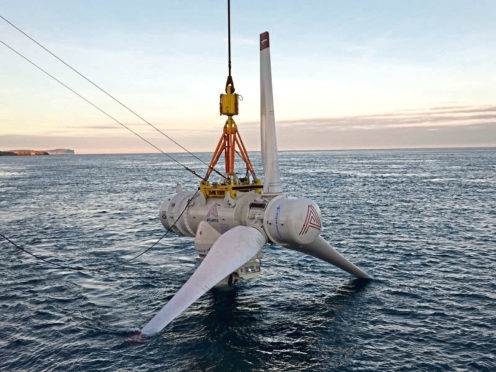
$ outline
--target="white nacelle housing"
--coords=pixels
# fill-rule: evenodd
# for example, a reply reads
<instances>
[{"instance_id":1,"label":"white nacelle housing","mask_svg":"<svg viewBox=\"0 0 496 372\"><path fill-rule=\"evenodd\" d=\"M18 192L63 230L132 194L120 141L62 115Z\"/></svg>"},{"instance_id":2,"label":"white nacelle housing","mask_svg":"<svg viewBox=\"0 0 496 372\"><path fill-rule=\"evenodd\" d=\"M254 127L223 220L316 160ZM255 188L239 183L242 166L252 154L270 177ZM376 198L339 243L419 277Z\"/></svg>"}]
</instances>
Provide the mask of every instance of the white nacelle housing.
<instances>
[{"instance_id":1,"label":"white nacelle housing","mask_svg":"<svg viewBox=\"0 0 496 372\"><path fill-rule=\"evenodd\" d=\"M194 191L181 191L164 201L160 209L160 218L162 223L167 229L175 223L172 231L183 236L194 236L198 234L201 221L209 224L202 229L215 230L221 234L238 225L252 226L264 232L271 242L281 245L302 244L309 244L317 238L322 228L320 208L311 200L306 198L290 199L282 195L276 196L262 196L249 192L235 199L227 197L206 199L201 192L196 195ZM206 237L202 236L199 241L202 251L207 248ZM209 231L209 240L213 243L216 237ZM194 195L194 199L185 210L186 205Z\"/></svg>"},{"instance_id":2,"label":"white nacelle housing","mask_svg":"<svg viewBox=\"0 0 496 372\"><path fill-rule=\"evenodd\" d=\"M179 235L184 236L195 236L198 232L199 227L201 222L207 222L210 226L221 234L238 225L252 226L263 232L263 221L264 210L269 200L263 200L261 196L253 192L240 193L236 199L232 199L227 195L223 198L208 198L207 200L201 192L196 193L196 197L194 191L181 191L164 201L161 206L159 211L160 219L165 228L169 229L173 225L173 231ZM188 206L188 201L192 198L192 199ZM185 211L186 204L188 207Z\"/></svg>"},{"instance_id":3,"label":"white nacelle housing","mask_svg":"<svg viewBox=\"0 0 496 372\"><path fill-rule=\"evenodd\" d=\"M187 214L188 210L185 210L188 200L196 193L193 191L181 191L165 200L162 204L159 211L160 219L165 228L168 229L173 226L172 230L179 235L186 236L195 236L196 227L194 231L188 222ZM184 211L184 214L180 214Z\"/></svg>"},{"instance_id":4,"label":"white nacelle housing","mask_svg":"<svg viewBox=\"0 0 496 372\"><path fill-rule=\"evenodd\" d=\"M288 199L282 195L271 200L265 211L264 220L264 229L267 235L272 242L282 245L293 244L308 244L312 242L319 236L322 227L321 222L321 213L319 208L316 203L311 200L306 198L294 199Z\"/></svg>"}]
</instances>

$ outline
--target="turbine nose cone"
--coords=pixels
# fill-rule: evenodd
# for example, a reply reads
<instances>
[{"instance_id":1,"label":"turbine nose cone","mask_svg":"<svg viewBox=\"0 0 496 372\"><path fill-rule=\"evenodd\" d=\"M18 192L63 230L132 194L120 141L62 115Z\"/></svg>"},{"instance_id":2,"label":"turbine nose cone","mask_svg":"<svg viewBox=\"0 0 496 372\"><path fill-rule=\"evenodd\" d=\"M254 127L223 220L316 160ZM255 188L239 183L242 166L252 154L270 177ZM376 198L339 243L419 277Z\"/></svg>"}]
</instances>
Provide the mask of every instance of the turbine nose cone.
<instances>
[{"instance_id":1,"label":"turbine nose cone","mask_svg":"<svg viewBox=\"0 0 496 372\"><path fill-rule=\"evenodd\" d=\"M312 242L319 236L322 226L320 209L315 202L307 198L293 199L289 199L282 197L274 199L267 207L264 218L264 228L271 241L280 244L307 244Z\"/></svg>"},{"instance_id":2,"label":"turbine nose cone","mask_svg":"<svg viewBox=\"0 0 496 372\"><path fill-rule=\"evenodd\" d=\"M179 191L179 192L165 200L162 204L159 211L159 216L162 223L166 229L172 228L173 231L178 234L184 236L195 236L195 234L188 225L188 212L185 208L189 205L190 199L194 198L196 193L193 191Z\"/></svg>"}]
</instances>

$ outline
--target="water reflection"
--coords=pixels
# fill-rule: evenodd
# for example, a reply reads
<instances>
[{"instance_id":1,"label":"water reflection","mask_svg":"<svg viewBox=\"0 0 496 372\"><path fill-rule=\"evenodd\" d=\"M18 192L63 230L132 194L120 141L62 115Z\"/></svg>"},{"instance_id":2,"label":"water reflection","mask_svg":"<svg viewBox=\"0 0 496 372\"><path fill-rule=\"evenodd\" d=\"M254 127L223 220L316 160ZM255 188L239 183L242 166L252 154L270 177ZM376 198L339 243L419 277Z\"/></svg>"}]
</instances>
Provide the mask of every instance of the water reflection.
<instances>
[{"instance_id":1,"label":"water reflection","mask_svg":"<svg viewBox=\"0 0 496 372\"><path fill-rule=\"evenodd\" d=\"M267 362L273 367L283 370L309 370L326 366L338 366L345 359L354 352L353 348L328 346L329 334L341 333L343 318L336 315L344 307L353 307L360 294L369 284L371 280L355 279L335 288L323 296L316 293L315 300L310 303L299 301L299 293L294 293L283 299L265 298L263 305L250 289L237 286L229 289L213 289L207 295L208 300L203 308L204 316L199 317L201 329L196 338L199 347L207 351L190 361L189 368L193 370L251 370L263 369ZM354 333L348 329L347 334ZM354 325L349 323L346 327Z\"/></svg>"}]
</instances>

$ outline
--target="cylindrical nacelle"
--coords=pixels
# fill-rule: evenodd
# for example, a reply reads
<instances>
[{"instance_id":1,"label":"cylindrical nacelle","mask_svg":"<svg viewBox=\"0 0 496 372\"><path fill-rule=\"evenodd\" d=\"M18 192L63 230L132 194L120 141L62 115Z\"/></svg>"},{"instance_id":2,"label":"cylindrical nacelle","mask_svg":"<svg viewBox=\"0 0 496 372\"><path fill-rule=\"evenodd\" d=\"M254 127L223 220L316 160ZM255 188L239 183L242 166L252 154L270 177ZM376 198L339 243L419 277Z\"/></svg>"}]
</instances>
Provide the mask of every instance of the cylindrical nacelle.
<instances>
[{"instance_id":1,"label":"cylindrical nacelle","mask_svg":"<svg viewBox=\"0 0 496 372\"><path fill-rule=\"evenodd\" d=\"M282 245L289 244L308 244L315 240L320 233L322 227L321 222L321 213L319 208L316 203L311 200L306 198L294 199L288 199L283 196L272 199L266 209L264 217L264 229L270 240L275 243Z\"/></svg>"},{"instance_id":2,"label":"cylindrical nacelle","mask_svg":"<svg viewBox=\"0 0 496 372\"><path fill-rule=\"evenodd\" d=\"M208 222L211 226L221 234L238 225L243 225L252 226L262 230L263 210L267 202L251 203L260 196L253 192L247 193L234 200L228 197L224 198L205 198L202 193L191 191L181 191L162 202L159 213L160 219L164 227L168 229L173 226L172 231L182 236L195 236L200 223L204 221ZM193 196L194 198L186 209L188 202Z\"/></svg>"},{"instance_id":3,"label":"cylindrical nacelle","mask_svg":"<svg viewBox=\"0 0 496 372\"><path fill-rule=\"evenodd\" d=\"M172 230L179 235L186 236L195 236L195 230L193 230L188 222L187 212L185 209L188 202L193 196L196 193L193 191L181 191L166 200L162 203L159 213L161 222L167 230L172 226L173 226Z\"/></svg>"},{"instance_id":4,"label":"cylindrical nacelle","mask_svg":"<svg viewBox=\"0 0 496 372\"><path fill-rule=\"evenodd\" d=\"M248 193L234 200L229 198L205 198L203 194L192 191L181 191L164 201L160 209L160 218L163 225L168 229L173 226L172 230L180 236L195 236L200 223L204 221L221 234L238 225L252 226L266 233L270 241L279 245L308 244L314 241L321 232L321 215L319 207L311 200L306 198L294 199L289 199L284 196L260 196L254 193ZM195 196L187 209L188 201Z\"/></svg>"}]
</instances>

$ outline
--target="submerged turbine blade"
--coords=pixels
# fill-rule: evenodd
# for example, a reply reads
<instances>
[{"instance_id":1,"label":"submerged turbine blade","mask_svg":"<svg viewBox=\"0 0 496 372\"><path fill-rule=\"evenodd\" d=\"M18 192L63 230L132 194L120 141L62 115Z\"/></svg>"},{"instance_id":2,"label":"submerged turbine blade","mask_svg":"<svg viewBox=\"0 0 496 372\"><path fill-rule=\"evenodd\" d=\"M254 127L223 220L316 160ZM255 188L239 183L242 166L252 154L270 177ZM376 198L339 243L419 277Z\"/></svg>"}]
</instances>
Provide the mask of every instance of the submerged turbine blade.
<instances>
[{"instance_id":1,"label":"submerged turbine blade","mask_svg":"<svg viewBox=\"0 0 496 372\"><path fill-rule=\"evenodd\" d=\"M141 335L150 336L158 333L174 319L187 309L191 304L213 287L220 281L254 257L266 242L265 238L260 231L252 227L242 226L236 226L219 237L213 245L205 258L190 278L174 296L155 316L141 331Z\"/></svg>"},{"instance_id":2,"label":"submerged turbine blade","mask_svg":"<svg viewBox=\"0 0 496 372\"><path fill-rule=\"evenodd\" d=\"M272 85L269 34L267 31L260 35L260 78L261 100L261 144L262 160L264 172L264 183L263 192L266 194L276 194L282 192L278 161L277 145L275 123Z\"/></svg>"},{"instance_id":3,"label":"submerged turbine blade","mask_svg":"<svg viewBox=\"0 0 496 372\"><path fill-rule=\"evenodd\" d=\"M336 250L319 235L313 242L305 245L296 245L296 244L288 246L288 248L316 257L330 263L359 278L368 279L372 279L372 277L350 262Z\"/></svg>"}]
</instances>

